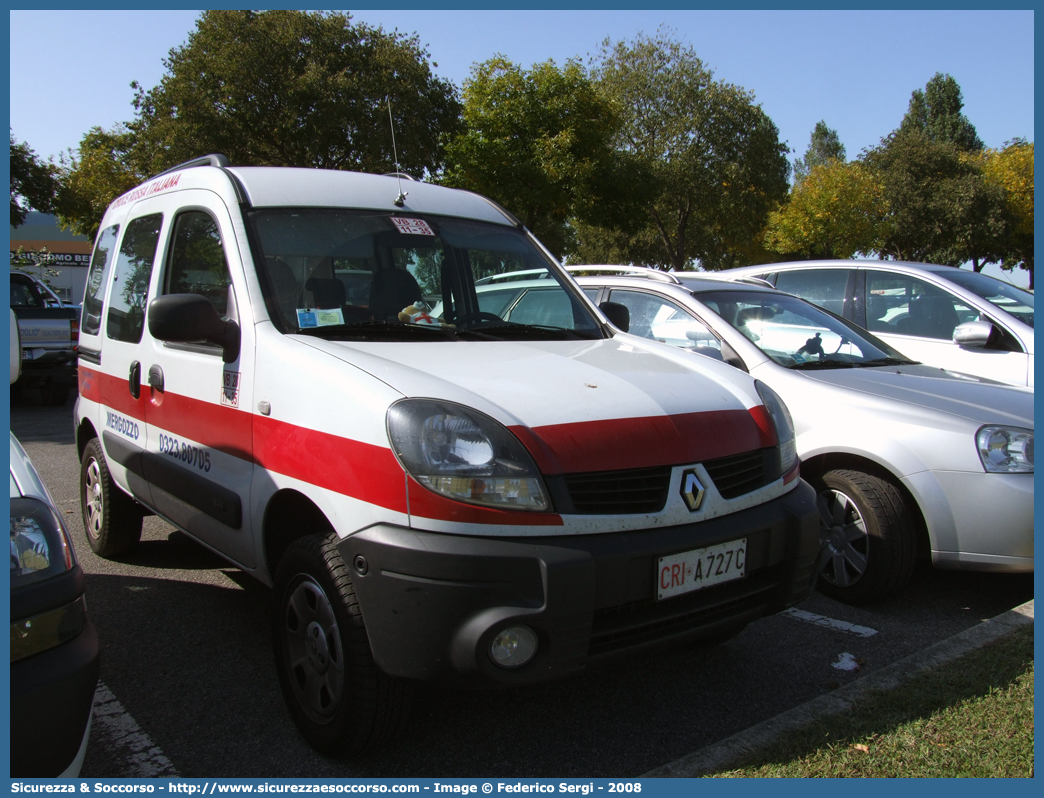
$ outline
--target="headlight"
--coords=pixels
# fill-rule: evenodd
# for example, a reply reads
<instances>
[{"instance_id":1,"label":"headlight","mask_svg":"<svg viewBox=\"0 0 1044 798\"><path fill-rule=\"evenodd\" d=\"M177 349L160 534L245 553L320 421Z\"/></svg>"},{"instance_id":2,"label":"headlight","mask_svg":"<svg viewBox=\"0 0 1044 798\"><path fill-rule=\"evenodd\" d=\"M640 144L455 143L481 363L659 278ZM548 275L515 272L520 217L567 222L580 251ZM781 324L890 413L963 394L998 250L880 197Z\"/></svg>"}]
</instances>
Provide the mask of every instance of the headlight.
<instances>
[{"instance_id":1,"label":"headlight","mask_svg":"<svg viewBox=\"0 0 1044 798\"><path fill-rule=\"evenodd\" d=\"M10 506L10 531L11 587L16 588L71 570L75 564L72 546L58 518L49 506L36 498L20 497L11 499Z\"/></svg>"},{"instance_id":2,"label":"headlight","mask_svg":"<svg viewBox=\"0 0 1044 798\"><path fill-rule=\"evenodd\" d=\"M1032 473L1034 469L1034 431L1021 428L998 426L985 426L977 432L976 441L980 458L986 471L998 473Z\"/></svg>"},{"instance_id":3,"label":"headlight","mask_svg":"<svg viewBox=\"0 0 1044 798\"><path fill-rule=\"evenodd\" d=\"M546 511L550 505L539 473L531 457L519 440L497 421L472 409L451 403L425 399L405 399L394 404L388 411L388 433L394 452L407 472L427 488L456 500L476 504L523 510Z\"/></svg>"},{"instance_id":4,"label":"headlight","mask_svg":"<svg viewBox=\"0 0 1044 798\"><path fill-rule=\"evenodd\" d=\"M775 391L759 380L755 380L756 389L764 404L774 425L778 442L780 459L780 476L785 475L793 466L797 459L795 432L792 418L785 404Z\"/></svg>"}]
</instances>

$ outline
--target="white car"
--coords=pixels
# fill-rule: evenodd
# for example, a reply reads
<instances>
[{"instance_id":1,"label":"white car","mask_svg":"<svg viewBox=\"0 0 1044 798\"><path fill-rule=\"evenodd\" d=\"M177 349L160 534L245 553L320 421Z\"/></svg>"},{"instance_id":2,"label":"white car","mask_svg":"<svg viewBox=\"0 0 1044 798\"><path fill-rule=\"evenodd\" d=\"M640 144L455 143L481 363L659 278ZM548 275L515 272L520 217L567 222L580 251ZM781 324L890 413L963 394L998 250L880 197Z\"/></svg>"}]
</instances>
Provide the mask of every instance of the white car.
<instances>
[{"instance_id":1,"label":"white car","mask_svg":"<svg viewBox=\"0 0 1044 798\"><path fill-rule=\"evenodd\" d=\"M292 718L308 741L322 751L358 751L386 741L404 723L411 681L515 687L569 676L600 660L662 644L718 637L803 599L811 589L820 538L813 491L801 480L786 409L770 388L724 365L618 334L540 244L506 210L475 194L393 177L307 169L236 167L214 155L159 175L114 201L103 219L91 264L80 339L76 423L83 517L89 543L102 557L118 557L139 543L143 512L154 512L273 589L275 665ZM490 310L478 299L483 280L528 276L546 273L524 310ZM426 296L442 303L438 316L418 306Z\"/></svg>"},{"instance_id":2,"label":"white car","mask_svg":"<svg viewBox=\"0 0 1044 798\"><path fill-rule=\"evenodd\" d=\"M610 275L577 277L579 283L593 300L620 303L629 308L629 332L732 364L778 391L792 414L803 475L818 489L824 544L824 569L820 578L820 591L845 602L860 603L895 594L910 580L918 555L930 556L935 567L1014 572L1033 572L1034 392L911 362L879 339L801 299L760 285L686 273L640 277ZM583 273L594 273L598 267L577 267Z\"/></svg>"},{"instance_id":3,"label":"white car","mask_svg":"<svg viewBox=\"0 0 1044 798\"><path fill-rule=\"evenodd\" d=\"M782 291L795 294L863 327L910 358L928 364L1015 385L1034 387L1034 294L1010 284L973 271L940 265L880 260L835 260L767 264L728 270L723 275L761 277Z\"/></svg>"}]
</instances>

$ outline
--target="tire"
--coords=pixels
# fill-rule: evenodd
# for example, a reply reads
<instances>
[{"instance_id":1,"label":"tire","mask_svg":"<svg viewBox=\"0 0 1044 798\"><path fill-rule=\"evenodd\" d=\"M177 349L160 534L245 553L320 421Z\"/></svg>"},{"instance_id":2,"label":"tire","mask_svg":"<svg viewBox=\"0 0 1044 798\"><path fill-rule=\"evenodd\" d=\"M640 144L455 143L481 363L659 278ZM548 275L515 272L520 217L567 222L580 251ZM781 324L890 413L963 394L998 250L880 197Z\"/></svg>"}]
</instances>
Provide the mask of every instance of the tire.
<instances>
[{"instance_id":1,"label":"tire","mask_svg":"<svg viewBox=\"0 0 1044 798\"><path fill-rule=\"evenodd\" d=\"M62 407L67 403L71 390L71 386L67 381L51 379L44 383L41 389L45 405Z\"/></svg>"},{"instance_id":2,"label":"tire","mask_svg":"<svg viewBox=\"0 0 1044 798\"><path fill-rule=\"evenodd\" d=\"M112 559L128 553L136 547L140 541L143 517L143 509L117 486L111 477L101 445L97 438L92 438L87 445L81 463L80 484L81 511L88 543L97 556Z\"/></svg>"},{"instance_id":3,"label":"tire","mask_svg":"<svg viewBox=\"0 0 1044 798\"><path fill-rule=\"evenodd\" d=\"M408 717L410 693L409 684L386 676L376 667L349 572L336 548L337 537L332 532L299 538L287 550L276 568L273 597L273 645L280 684L293 721L309 744L322 754L354 755L380 747L398 733Z\"/></svg>"},{"instance_id":4,"label":"tire","mask_svg":"<svg viewBox=\"0 0 1044 798\"><path fill-rule=\"evenodd\" d=\"M826 596L848 604L863 604L896 594L910 582L917 559L917 526L904 497L895 486L880 478L856 471L836 470L824 474L818 487L817 505L820 511L824 563L818 579L818 590Z\"/></svg>"}]
</instances>

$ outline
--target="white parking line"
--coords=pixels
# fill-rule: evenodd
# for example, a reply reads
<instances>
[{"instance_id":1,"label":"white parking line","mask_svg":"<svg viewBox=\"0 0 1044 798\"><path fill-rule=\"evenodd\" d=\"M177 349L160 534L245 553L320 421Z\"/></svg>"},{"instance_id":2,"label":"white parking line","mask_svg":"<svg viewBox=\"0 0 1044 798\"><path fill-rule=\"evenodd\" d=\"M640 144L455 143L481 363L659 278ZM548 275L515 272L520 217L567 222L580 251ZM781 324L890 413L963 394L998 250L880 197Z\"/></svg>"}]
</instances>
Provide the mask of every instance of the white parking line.
<instances>
[{"instance_id":1,"label":"white parking line","mask_svg":"<svg viewBox=\"0 0 1044 798\"><path fill-rule=\"evenodd\" d=\"M179 775L171 762L138 725L104 683L99 682L94 700L92 736L97 732L95 740L103 743L107 749L107 753L117 760L125 763L125 772L119 773L122 778L145 778Z\"/></svg>"},{"instance_id":2,"label":"white parking line","mask_svg":"<svg viewBox=\"0 0 1044 798\"><path fill-rule=\"evenodd\" d=\"M790 608L781 613L799 620L866 638L871 637L877 634L877 630L843 621L830 618L794 608Z\"/></svg>"}]
</instances>

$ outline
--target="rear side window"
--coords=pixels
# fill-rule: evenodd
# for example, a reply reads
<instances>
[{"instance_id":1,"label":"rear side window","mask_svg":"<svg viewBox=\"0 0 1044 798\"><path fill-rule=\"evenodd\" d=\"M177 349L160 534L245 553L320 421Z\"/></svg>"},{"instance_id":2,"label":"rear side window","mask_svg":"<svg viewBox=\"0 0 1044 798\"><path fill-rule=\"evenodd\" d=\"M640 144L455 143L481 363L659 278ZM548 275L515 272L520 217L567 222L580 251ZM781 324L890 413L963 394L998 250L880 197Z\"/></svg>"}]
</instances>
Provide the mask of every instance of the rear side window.
<instances>
[{"instance_id":1,"label":"rear side window","mask_svg":"<svg viewBox=\"0 0 1044 798\"><path fill-rule=\"evenodd\" d=\"M228 290L231 280L217 223L208 213L201 211L191 211L178 215L175 219L164 294L177 294L188 293L201 295L211 301L220 316L227 317Z\"/></svg>"},{"instance_id":2,"label":"rear side window","mask_svg":"<svg viewBox=\"0 0 1044 798\"><path fill-rule=\"evenodd\" d=\"M116 265L107 318L106 334L109 338L131 343L139 343L143 332L149 285L156 254L162 220L162 214L154 214L135 219L127 225Z\"/></svg>"},{"instance_id":3,"label":"rear side window","mask_svg":"<svg viewBox=\"0 0 1044 798\"><path fill-rule=\"evenodd\" d=\"M794 294L839 316L843 316L844 304L851 269L802 269L798 270L779 272L775 285L778 290Z\"/></svg>"},{"instance_id":4,"label":"rear side window","mask_svg":"<svg viewBox=\"0 0 1044 798\"><path fill-rule=\"evenodd\" d=\"M108 278L114 258L119 226L114 225L100 232L91 259L84 298L81 329L81 334L94 335L99 334L104 306L104 288L108 282Z\"/></svg>"},{"instance_id":5,"label":"rear side window","mask_svg":"<svg viewBox=\"0 0 1044 798\"><path fill-rule=\"evenodd\" d=\"M951 341L955 327L962 323L980 320L979 312L954 295L921 280L904 274L871 270L867 274L867 329L877 333L906 335Z\"/></svg>"},{"instance_id":6,"label":"rear side window","mask_svg":"<svg viewBox=\"0 0 1044 798\"><path fill-rule=\"evenodd\" d=\"M12 275L10 283L10 305L13 307L43 307L44 304L31 280L28 278Z\"/></svg>"}]
</instances>

